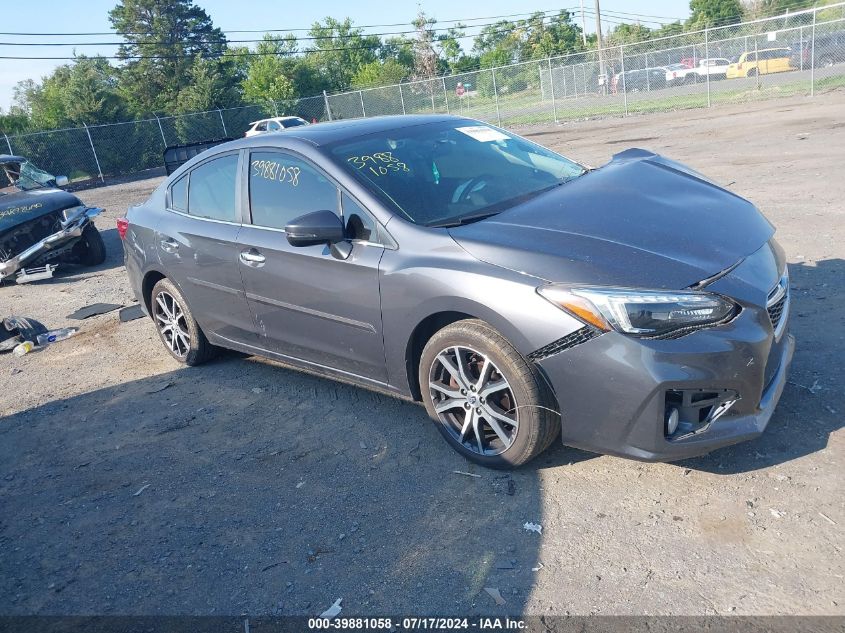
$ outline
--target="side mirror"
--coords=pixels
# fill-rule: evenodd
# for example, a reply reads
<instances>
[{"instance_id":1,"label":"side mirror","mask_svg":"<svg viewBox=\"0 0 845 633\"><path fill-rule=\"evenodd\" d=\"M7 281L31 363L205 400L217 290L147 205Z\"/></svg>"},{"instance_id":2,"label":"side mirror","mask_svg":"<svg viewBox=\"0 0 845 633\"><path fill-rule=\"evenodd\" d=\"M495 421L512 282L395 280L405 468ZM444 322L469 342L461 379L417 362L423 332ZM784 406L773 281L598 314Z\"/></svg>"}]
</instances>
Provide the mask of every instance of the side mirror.
<instances>
[{"instance_id":1,"label":"side mirror","mask_svg":"<svg viewBox=\"0 0 845 633\"><path fill-rule=\"evenodd\" d=\"M292 220L286 225L285 230L287 239L290 244L297 247L340 242L345 241L344 227L341 219L335 212L325 210L308 213Z\"/></svg>"},{"instance_id":2,"label":"side mirror","mask_svg":"<svg viewBox=\"0 0 845 633\"><path fill-rule=\"evenodd\" d=\"M69 181L67 177L68 176L56 176L55 178L55 182L57 187L63 187L67 185Z\"/></svg>"}]
</instances>

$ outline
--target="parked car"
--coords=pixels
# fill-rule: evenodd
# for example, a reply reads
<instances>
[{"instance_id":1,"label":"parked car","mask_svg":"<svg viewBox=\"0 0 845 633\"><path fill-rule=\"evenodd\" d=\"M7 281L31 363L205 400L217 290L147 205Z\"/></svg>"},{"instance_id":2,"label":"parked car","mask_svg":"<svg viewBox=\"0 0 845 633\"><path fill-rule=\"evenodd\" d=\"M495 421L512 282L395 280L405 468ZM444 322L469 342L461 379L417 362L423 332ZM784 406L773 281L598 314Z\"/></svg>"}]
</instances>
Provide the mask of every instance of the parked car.
<instances>
[{"instance_id":1,"label":"parked car","mask_svg":"<svg viewBox=\"0 0 845 633\"><path fill-rule=\"evenodd\" d=\"M275 117L252 122L249 127L244 136L248 137L268 132L275 132L294 127L309 125L308 121L298 116L286 116L282 117Z\"/></svg>"},{"instance_id":2,"label":"parked car","mask_svg":"<svg viewBox=\"0 0 845 633\"><path fill-rule=\"evenodd\" d=\"M774 229L752 204L679 163L644 150L627 149L602 168L590 169L507 131L459 116L389 116L336 122L218 145L185 164L118 222L131 289L153 321L168 353L189 366L210 360L219 346L269 357L295 367L420 401L447 442L464 457L490 467L511 467L527 462L556 440L593 451L649 460L677 460L761 435L783 390L794 344L789 328L789 284L784 252L773 239Z\"/></svg>"},{"instance_id":3,"label":"parked car","mask_svg":"<svg viewBox=\"0 0 845 633\"><path fill-rule=\"evenodd\" d=\"M62 263L72 263L92 266L102 264L107 254L102 238L91 220L103 210L86 206L75 196L58 188L67 184L67 177L54 176L38 168L24 157L12 155L0 155L0 167L8 184L0 193L0 282L14 280L20 283L51 277L57 266Z\"/></svg>"},{"instance_id":4,"label":"parked car","mask_svg":"<svg viewBox=\"0 0 845 633\"><path fill-rule=\"evenodd\" d=\"M762 49L756 51L743 52L736 63L730 64L726 70L726 75L728 79L776 73L793 70L790 60L792 53L790 48L786 47Z\"/></svg>"},{"instance_id":5,"label":"parked car","mask_svg":"<svg viewBox=\"0 0 845 633\"><path fill-rule=\"evenodd\" d=\"M633 70L618 74L613 77L612 87L614 92L621 93L623 89L630 93L642 92L666 88L666 67L656 67L645 69Z\"/></svg>"},{"instance_id":6,"label":"parked car","mask_svg":"<svg viewBox=\"0 0 845 633\"><path fill-rule=\"evenodd\" d=\"M792 46L791 66L796 69L809 68L812 64L816 67L829 67L839 63L845 63L845 32L840 31L832 33L820 34L815 35L815 55L813 55L813 45L811 40L805 40L801 42L797 42Z\"/></svg>"},{"instance_id":7,"label":"parked car","mask_svg":"<svg viewBox=\"0 0 845 633\"><path fill-rule=\"evenodd\" d=\"M684 64L675 64L667 67L666 80L668 85L679 85L685 83L695 83L705 81L709 75L712 80L724 79L726 76L727 69L730 64L729 60L725 58L707 58L705 59L700 59L698 65L690 68Z\"/></svg>"}]
</instances>

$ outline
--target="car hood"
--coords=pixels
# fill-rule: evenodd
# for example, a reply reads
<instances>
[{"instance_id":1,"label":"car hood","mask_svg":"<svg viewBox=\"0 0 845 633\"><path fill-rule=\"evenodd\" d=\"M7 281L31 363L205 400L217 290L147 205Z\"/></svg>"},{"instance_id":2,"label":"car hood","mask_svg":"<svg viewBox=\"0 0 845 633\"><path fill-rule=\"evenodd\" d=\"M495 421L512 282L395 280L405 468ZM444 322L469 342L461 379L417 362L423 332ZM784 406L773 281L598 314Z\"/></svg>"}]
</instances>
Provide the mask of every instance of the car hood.
<instances>
[{"instance_id":1,"label":"car hood","mask_svg":"<svg viewBox=\"0 0 845 633\"><path fill-rule=\"evenodd\" d=\"M681 289L724 270L760 248L774 234L774 228L750 202L718 186L683 165L647 151L634 149L615 155L611 162L570 182L486 220L450 229L453 239L470 254L482 261L550 281L559 282Z\"/></svg>"},{"instance_id":2,"label":"car hood","mask_svg":"<svg viewBox=\"0 0 845 633\"><path fill-rule=\"evenodd\" d=\"M81 205L80 200L75 196L59 189L46 188L27 191L15 191L0 196L0 233L8 230L25 222L50 213Z\"/></svg>"}]
</instances>

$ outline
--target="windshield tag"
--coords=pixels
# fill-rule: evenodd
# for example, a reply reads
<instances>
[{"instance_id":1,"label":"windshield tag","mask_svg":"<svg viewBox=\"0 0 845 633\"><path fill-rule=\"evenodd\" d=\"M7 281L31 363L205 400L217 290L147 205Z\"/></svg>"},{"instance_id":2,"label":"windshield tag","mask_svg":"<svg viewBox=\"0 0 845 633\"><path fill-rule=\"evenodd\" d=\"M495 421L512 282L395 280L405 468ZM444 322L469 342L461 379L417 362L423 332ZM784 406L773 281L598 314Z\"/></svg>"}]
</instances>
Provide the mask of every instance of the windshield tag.
<instances>
[{"instance_id":1,"label":"windshield tag","mask_svg":"<svg viewBox=\"0 0 845 633\"><path fill-rule=\"evenodd\" d=\"M510 140L509 136L495 129L484 126L470 126L466 127L457 127L455 129L481 142L487 142L505 140Z\"/></svg>"}]
</instances>

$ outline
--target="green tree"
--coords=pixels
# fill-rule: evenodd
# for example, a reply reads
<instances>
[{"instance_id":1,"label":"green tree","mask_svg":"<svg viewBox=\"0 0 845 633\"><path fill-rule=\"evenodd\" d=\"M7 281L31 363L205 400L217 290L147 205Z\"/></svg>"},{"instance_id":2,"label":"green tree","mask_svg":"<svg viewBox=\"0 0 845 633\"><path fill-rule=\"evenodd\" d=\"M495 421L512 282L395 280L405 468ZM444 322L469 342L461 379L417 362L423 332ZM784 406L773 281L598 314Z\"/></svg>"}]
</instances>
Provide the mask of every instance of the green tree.
<instances>
[{"instance_id":1,"label":"green tree","mask_svg":"<svg viewBox=\"0 0 845 633\"><path fill-rule=\"evenodd\" d=\"M698 30L709 26L731 24L742 21L743 13L743 7L740 0L690 0L691 15L687 22L687 27L691 30Z\"/></svg>"},{"instance_id":2,"label":"green tree","mask_svg":"<svg viewBox=\"0 0 845 633\"><path fill-rule=\"evenodd\" d=\"M394 59L389 59L385 61L375 61L360 67L352 79L352 86L358 88L397 84L406 79L408 72L407 68Z\"/></svg>"},{"instance_id":3,"label":"green tree","mask_svg":"<svg viewBox=\"0 0 845 633\"><path fill-rule=\"evenodd\" d=\"M447 64L450 70L454 69L464 55L460 42L461 38L465 37L465 30L466 26L461 23L449 28L446 33L438 36L437 41L439 45L441 55Z\"/></svg>"},{"instance_id":4,"label":"green tree","mask_svg":"<svg viewBox=\"0 0 845 633\"><path fill-rule=\"evenodd\" d=\"M248 103L263 104L272 104L295 97L295 86L288 74L293 68L288 59L296 51L297 45L296 39L292 36L285 38L265 34L264 38L258 45L255 52L260 55L249 58L246 77L241 83L244 98Z\"/></svg>"},{"instance_id":5,"label":"green tree","mask_svg":"<svg viewBox=\"0 0 845 633\"><path fill-rule=\"evenodd\" d=\"M362 29L353 27L351 20L347 18L342 22L328 16L323 23L315 22L309 32L309 36L316 39L306 53L309 62L324 79L328 90L342 91L349 88L353 77L361 67L376 60L378 49L381 43L378 36L365 36Z\"/></svg>"},{"instance_id":6,"label":"green tree","mask_svg":"<svg viewBox=\"0 0 845 633\"><path fill-rule=\"evenodd\" d=\"M178 95L176 107L176 111L180 113L197 112L239 105L241 100L237 89L231 77L232 71L225 60L196 57L188 73L189 83Z\"/></svg>"},{"instance_id":7,"label":"green tree","mask_svg":"<svg viewBox=\"0 0 845 633\"><path fill-rule=\"evenodd\" d=\"M222 31L214 26L208 14L189 0L121 0L109 13L109 19L113 27L125 39L117 55L127 60L121 74L121 89L134 113L139 114L173 110L179 101L190 101L194 96L180 98L180 93L189 87L196 73L195 58L220 58L226 50L226 40Z\"/></svg>"}]
</instances>

